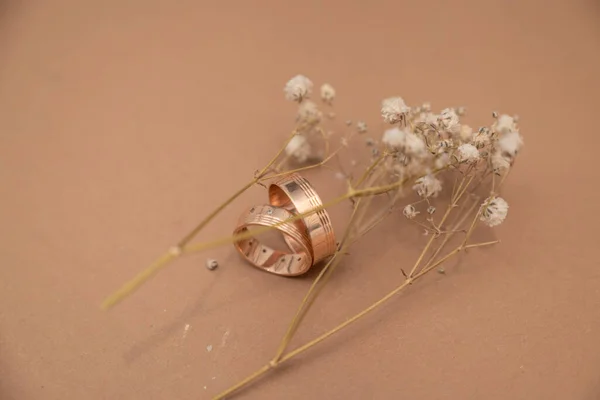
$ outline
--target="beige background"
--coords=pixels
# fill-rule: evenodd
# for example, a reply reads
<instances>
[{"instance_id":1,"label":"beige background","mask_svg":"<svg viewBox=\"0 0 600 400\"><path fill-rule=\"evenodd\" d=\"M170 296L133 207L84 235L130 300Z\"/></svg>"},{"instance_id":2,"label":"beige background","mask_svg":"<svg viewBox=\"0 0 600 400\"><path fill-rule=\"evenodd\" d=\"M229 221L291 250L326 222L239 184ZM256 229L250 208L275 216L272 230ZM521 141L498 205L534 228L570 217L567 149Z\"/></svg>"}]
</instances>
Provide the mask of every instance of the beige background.
<instances>
[{"instance_id":1,"label":"beige background","mask_svg":"<svg viewBox=\"0 0 600 400\"><path fill-rule=\"evenodd\" d=\"M138 0L25 2L4 0L0 16L0 244L0 399L207 399L266 363L310 280L281 280L246 266L229 246L182 259L109 314L99 311L100 300L160 254L268 160L292 127L294 107L283 99L282 85L297 72L308 75L318 84L328 81L337 88L339 118L366 119L374 136L382 132L378 109L382 97L399 94L412 104L429 100L436 109L465 104L475 127L487 121L492 110L520 115L526 146L503 194L511 205L508 221L496 231L503 245L472 254L444 276L435 274L364 320L239 395L239 399L600 399L600 264L598 260L598 123L600 80L600 5L594 1L241 1L231 2ZM399 268L413 262L422 240L397 214L355 248L293 343L303 343L375 300L402 279ZM199 239L228 234L240 208L265 199L258 187L232 206ZM326 171L308 175L326 199L338 194L344 187ZM218 257L222 267L212 273L203 268L206 257ZM337 227L343 226L347 206L331 210Z\"/></svg>"}]
</instances>

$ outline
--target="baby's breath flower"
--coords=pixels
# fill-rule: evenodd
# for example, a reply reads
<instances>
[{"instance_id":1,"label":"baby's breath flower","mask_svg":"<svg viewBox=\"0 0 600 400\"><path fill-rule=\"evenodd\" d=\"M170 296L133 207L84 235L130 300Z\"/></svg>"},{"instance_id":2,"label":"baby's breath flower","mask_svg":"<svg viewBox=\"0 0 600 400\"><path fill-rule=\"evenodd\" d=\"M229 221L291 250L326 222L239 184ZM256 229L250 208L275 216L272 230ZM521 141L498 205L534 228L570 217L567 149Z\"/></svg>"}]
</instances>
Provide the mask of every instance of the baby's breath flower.
<instances>
[{"instance_id":1,"label":"baby's breath flower","mask_svg":"<svg viewBox=\"0 0 600 400\"><path fill-rule=\"evenodd\" d=\"M309 100L305 100L299 104L298 108L297 121L301 123L312 125L320 122L322 118L322 112L318 108L317 104Z\"/></svg>"},{"instance_id":2,"label":"baby's breath flower","mask_svg":"<svg viewBox=\"0 0 600 400\"><path fill-rule=\"evenodd\" d=\"M435 159L434 166L437 169L441 169L446 167L450 162L450 157L448 153L442 153Z\"/></svg>"},{"instance_id":3,"label":"baby's breath flower","mask_svg":"<svg viewBox=\"0 0 600 400\"><path fill-rule=\"evenodd\" d=\"M411 219L415 218L419 213L414 206L409 204L410 205L405 206L403 210L403 214L406 218Z\"/></svg>"},{"instance_id":4,"label":"baby's breath flower","mask_svg":"<svg viewBox=\"0 0 600 400\"><path fill-rule=\"evenodd\" d=\"M454 109L450 108L445 108L440 114L438 118L440 125L448 131L452 133L456 133L460 131L460 120L458 115Z\"/></svg>"},{"instance_id":5,"label":"baby's breath flower","mask_svg":"<svg viewBox=\"0 0 600 400\"><path fill-rule=\"evenodd\" d=\"M422 104L421 108L422 110L427 112L431 111L431 104L428 102L426 102Z\"/></svg>"},{"instance_id":6,"label":"baby's breath flower","mask_svg":"<svg viewBox=\"0 0 600 400\"><path fill-rule=\"evenodd\" d=\"M292 138L284 150L289 157L293 157L298 163L303 163L307 161L311 155L312 150L310 144L305 136L297 134Z\"/></svg>"},{"instance_id":7,"label":"baby's breath flower","mask_svg":"<svg viewBox=\"0 0 600 400\"><path fill-rule=\"evenodd\" d=\"M436 143L437 148L436 151L437 154L441 154L447 152L447 150L453 147L453 140L451 139L446 139L444 140L440 140L440 141Z\"/></svg>"},{"instance_id":8,"label":"baby's breath flower","mask_svg":"<svg viewBox=\"0 0 600 400\"><path fill-rule=\"evenodd\" d=\"M480 158L480 154L477 148L471 144L467 143L459 146L457 150L458 156L460 162L473 163L477 162Z\"/></svg>"},{"instance_id":9,"label":"baby's breath flower","mask_svg":"<svg viewBox=\"0 0 600 400\"><path fill-rule=\"evenodd\" d=\"M490 135L486 132L479 131L473 138L473 139L472 143L479 149L484 147L490 143L491 139L490 140Z\"/></svg>"},{"instance_id":10,"label":"baby's breath flower","mask_svg":"<svg viewBox=\"0 0 600 400\"><path fill-rule=\"evenodd\" d=\"M422 113L418 116L417 121L418 123L430 125L437 126L438 122L438 117L437 115L430 112L425 112L423 113Z\"/></svg>"},{"instance_id":11,"label":"baby's breath flower","mask_svg":"<svg viewBox=\"0 0 600 400\"><path fill-rule=\"evenodd\" d=\"M390 97L382 101L381 113L383 118L385 122L392 124L400 122L409 112L410 108L405 104L404 100L400 97Z\"/></svg>"},{"instance_id":12,"label":"baby's breath flower","mask_svg":"<svg viewBox=\"0 0 600 400\"><path fill-rule=\"evenodd\" d=\"M434 176L430 174L422 177L417 180L415 185L413 186L413 190L415 190L419 196L426 198L432 197L436 197L441 192L442 188L441 181Z\"/></svg>"},{"instance_id":13,"label":"baby's breath flower","mask_svg":"<svg viewBox=\"0 0 600 400\"><path fill-rule=\"evenodd\" d=\"M423 156L426 152L426 146L424 141L414 133L395 127L385 131L382 140L382 142L390 147L404 151L407 155L418 156Z\"/></svg>"},{"instance_id":14,"label":"baby's breath flower","mask_svg":"<svg viewBox=\"0 0 600 400\"><path fill-rule=\"evenodd\" d=\"M421 157L425 155L427 150L425 142L417 135L411 132L406 132L404 147L404 151L409 155L417 157Z\"/></svg>"},{"instance_id":15,"label":"baby's breath flower","mask_svg":"<svg viewBox=\"0 0 600 400\"><path fill-rule=\"evenodd\" d=\"M509 206L507 202L500 197L493 197L485 200L481 207L481 215L480 220L484 222L487 226L492 227L499 225L504 221L507 215Z\"/></svg>"},{"instance_id":16,"label":"baby's breath flower","mask_svg":"<svg viewBox=\"0 0 600 400\"><path fill-rule=\"evenodd\" d=\"M511 131L504 134L499 138L498 143L498 148L505 154L512 158L514 158L517 154L523 145L523 139L518 131Z\"/></svg>"},{"instance_id":17,"label":"baby's breath flower","mask_svg":"<svg viewBox=\"0 0 600 400\"><path fill-rule=\"evenodd\" d=\"M312 81L306 77L302 75L297 75L288 81L284 88L285 98L290 101L301 102L306 98L310 97L312 91L313 85Z\"/></svg>"},{"instance_id":18,"label":"baby's breath flower","mask_svg":"<svg viewBox=\"0 0 600 400\"><path fill-rule=\"evenodd\" d=\"M466 125L461 125L460 135L460 139L464 142L469 142L472 140L473 136L473 130L470 126Z\"/></svg>"},{"instance_id":19,"label":"baby's breath flower","mask_svg":"<svg viewBox=\"0 0 600 400\"><path fill-rule=\"evenodd\" d=\"M404 141L405 133L404 131L397 127L385 130L382 138L382 142L392 148L397 148L401 147Z\"/></svg>"},{"instance_id":20,"label":"baby's breath flower","mask_svg":"<svg viewBox=\"0 0 600 400\"><path fill-rule=\"evenodd\" d=\"M330 103L334 100L336 92L334 88L330 85L330 84L326 83L321 86L320 91L322 100L327 103Z\"/></svg>"},{"instance_id":21,"label":"baby's breath flower","mask_svg":"<svg viewBox=\"0 0 600 400\"><path fill-rule=\"evenodd\" d=\"M405 177L409 177L422 176L431 173L431 169L427 163L425 163L420 159L415 157L411 157L408 162L405 166L404 171Z\"/></svg>"},{"instance_id":22,"label":"baby's breath flower","mask_svg":"<svg viewBox=\"0 0 600 400\"><path fill-rule=\"evenodd\" d=\"M507 157L503 155L502 151L498 150L492 154L491 159L491 164L492 168L495 173L501 173L504 171L509 169L511 165L511 160Z\"/></svg>"},{"instance_id":23,"label":"baby's breath flower","mask_svg":"<svg viewBox=\"0 0 600 400\"><path fill-rule=\"evenodd\" d=\"M427 213L431 215L435 213L436 209L434 206L429 206L427 209Z\"/></svg>"},{"instance_id":24,"label":"baby's breath flower","mask_svg":"<svg viewBox=\"0 0 600 400\"><path fill-rule=\"evenodd\" d=\"M367 124L363 121L358 121L357 124L357 128L358 132L362 134L367 132Z\"/></svg>"},{"instance_id":25,"label":"baby's breath flower","mask_svg":"<svg viewBox=\"0 0 600 400\"><path fill-rule=\"evenodd\" d=\"M504 134L516 130L516 125L513 117L505 114L501 114L496 120L492 126L492 130L501 134Z\"/></svg>"}]
</instances>

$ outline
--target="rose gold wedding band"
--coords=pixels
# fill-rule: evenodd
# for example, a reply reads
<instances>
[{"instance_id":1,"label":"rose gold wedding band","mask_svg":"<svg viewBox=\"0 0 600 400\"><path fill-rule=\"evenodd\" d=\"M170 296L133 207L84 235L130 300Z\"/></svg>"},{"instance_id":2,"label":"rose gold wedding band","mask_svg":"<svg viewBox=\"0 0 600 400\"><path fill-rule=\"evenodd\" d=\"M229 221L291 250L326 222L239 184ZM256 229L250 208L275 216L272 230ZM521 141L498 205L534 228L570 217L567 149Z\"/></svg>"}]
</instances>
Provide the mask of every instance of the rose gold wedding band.
<instances>
[{"instance_id":1,"label":"rose gold wedding band","mask_svg":"<svg viewBox=\"0 0 600 400\"><path fill-rule=\"evenodd\" d=\"M269 190L269 196L270 204L274 206L282 207L294 213L305 213L323 205L322 201L308 181L295 172L270 185ZM322 209L303 218L304 222L309 234L311 247L313 254L314 264L334 254L336 250L336 242L334 233L329 216L325 209Z\"/></svg>"},{"instance_id":2,"label":"rose gold wedding band","mask_svg":"<svg viewBox=\"0 0 600 400\"><path fill-rule=\"evenodd\" d=\"M234 244L239 253L255 267L274 274L286 276L296 276L307 272L313 264L313 258L310 246L310 240L302 221L298 220L279 225L275 228L283 234L292 252L285 252L277 250L263 244L253 237L236 241ZM240 234L247 231L250 226L272 226L292 218L294 214L283 208L267 205L252 206L240 217L238 226L234 229L234 235Z\"/></svg>"}]
</instances>

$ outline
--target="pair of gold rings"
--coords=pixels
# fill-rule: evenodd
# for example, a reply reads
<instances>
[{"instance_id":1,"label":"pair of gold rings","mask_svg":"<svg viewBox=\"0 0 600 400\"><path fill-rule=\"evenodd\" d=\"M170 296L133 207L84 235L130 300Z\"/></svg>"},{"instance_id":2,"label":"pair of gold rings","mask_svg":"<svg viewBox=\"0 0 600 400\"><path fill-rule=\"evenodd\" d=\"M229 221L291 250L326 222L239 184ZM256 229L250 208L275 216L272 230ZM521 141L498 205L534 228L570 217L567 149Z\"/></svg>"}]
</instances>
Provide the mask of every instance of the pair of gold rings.
<instances>
[{"instance_id":1,"label":"pair of gold rings","mask_svg":"<svg viewBox=\"0 0 600 400\"><path fill-rule=\"evenodd\" d=\"M234 231L234 236L248 231L251 226L275 226L278 231L282 233L290 251L277 250L260 242L254 237L238 240L233 244L240 254L255 267L274 274L285 276L295 276L304 274L315 264L333 255L336 250L336 241L328 213L323 208L302 218L285 222L297 215L310 212L323 206L322 201L308 181L295 172L284 177L270 185L268 189L269 204L252 206L242 214Z\"/></svg>"}]
</instances>

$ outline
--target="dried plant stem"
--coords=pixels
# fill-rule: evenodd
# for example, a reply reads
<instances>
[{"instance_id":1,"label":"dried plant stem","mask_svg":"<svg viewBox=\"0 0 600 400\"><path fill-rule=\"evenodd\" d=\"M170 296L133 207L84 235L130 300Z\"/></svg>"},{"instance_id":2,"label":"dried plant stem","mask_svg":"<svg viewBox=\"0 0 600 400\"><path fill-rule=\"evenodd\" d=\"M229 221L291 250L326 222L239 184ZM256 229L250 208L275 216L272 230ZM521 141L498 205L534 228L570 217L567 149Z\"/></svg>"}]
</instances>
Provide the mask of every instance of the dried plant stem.
<instances>
[{"instance_id":1,"label":"dried plant stem","mask_svg":"<svg viewBox=\"0 0 600 400\"><path fill-rule=\"evenodd\" d=\"M363 174L354 185L354 187L360 187L363 182L368 178L373 171L388 155L387 153L383 153L369 166Z\"/></svg>"},{"instance_id":2,"label":"dried plant stem","mask_svg":"<svg viewBox=\"0 0 600 400\"><path fill-rule=\"evenodd\" d=\"M457 214L456 221L452 224L452 228L449 233L445 235L443 241L438 247L430 258L425 267L429 266L436 258L443 249L448 242L457 231L458 233L458 228L463 225L463 224L476 207L478 203L475 201L469 208L466 212L461 213ZM463 204L466 204L466 200Z\"/></svg>"},{"instance_id":3,"label":"dried plant stem","mask_svg":"<svg viewBox=\"0 0 600 400\"><path fill-rule=\"evenodd\" d=\"M254 381L263 375L275 366L271 364L267 364L255 372L236 384L220 394L214 397L213 400L219 400L224 399L231 394L246 386Z\"/></svg>"},{"instance_id":4,"label":"dried plant stem","mask_svg":"<svg viewBox=\"0 0 600 400\"><path fill-rule=\"evenodd\" d=\"M183 248L209 223L223 210L251 187L260 180L256 178L246 184L236 192L229 198L215 209L206 217L189 233L177 244L177 248Z\"/></svg>"},{"instance_id":5,"label":"dried plant stem","mask_svg":"<svg viewBox=\"0 0 600 400\"><path fill-rule=\"evenodd\" d=\"M308 311L328 281L333 272L339 264L341 260L340 255L345 254L351 242L351 232L353 227L361 222L364 216L372 198L364 199L358 199L354 205L350 220L346 228L337 250L333 257L332 257L312 284L300 305L298 310L287 330L272 361L274 364L279 361ZM360 180L366 179L372 169L369 167ZM371 184L381 176L380 174L370 178ZM378 158L371 166L376 165L381 161ZM361 204L364 204L361 214L358 212Z\"/></svg>"},{"instance_id":6,"label":"dried plant stem","mask_svg":"<svg viewBox=\"0 0 600 400\"><path fill-rule=\"evenodd\" d=\"M481 215L483 209L484 211L492 200L491 198L486 201L486 202L478 211L472 221L463 241L462 246L465 246L473 231L476 225L478 216Z\"/></svg>"},{"instance_id":7,"label":"dried plant stem","mask_svg":"<svg viewBox=\"0 0 600 400\"><path fill-rule=\"evenodd\" d=\"M280 156L283 152L289 143L297 133L296 129L288 138L284 144L262 170L257 173L253 179L246 184L210 213L193 229L179 241L177 245L172 248L166 253L160 257L147 268L140 273L103 301L101 307L106 310L111 308L130 295L138 288L163 268L171 261L181 255L185 249L185 247L195 236L223 210L252 186L260 181Z\"/></svg>"},{"instance_id":8,"label":"dried plant stem","mask_svg":"<svg viewBox=\"0 0 600 400\"><path fill-rule=\"evenodd\" d=\"M298 348L286 354L276 362L272 361L249 376L242 381L223 392L213 398L213 400L220 400L240 389L257 379L273 368L293 358L315 346L368 314L376 309L429 272L462 250L462 245L457 247L439 260L432 264L428 267L411 278L407 278L404 282L384 296L363 310L337 326ZM496 242L489 242L487 243L480 243L471 246L479 247L492 244Z\"/></svg>"},{"instance_id":9,"label":"dried plant stem","mask_svg":"<svg viewBox=\"0 0 600 400\"><path fill-rule=\"evenodd\" d=\"M446 210L439 224L438 225L438 229L441 229L444 224L452 211L457 205L461 198L464 194L473 179L473 175L468 179L464 176L456 191L456 192ZM421 253L408 275L409 278L414 276L415 272L419 266L425 256L429 250L434 241L440 234L433 234L430 238Z\"/></svg>"},{"instance_id":10,"label":"dried plant stem","mask_svg":"<svg viewBox=\"0 0 600 400\"><path fill-rule=\"evenodd\" d=\"M286 333L281 341L273 359L272 362L277 363L286 349L297 330L302 320L307 313L310 307L316 298L323 285L319 285L321 280L325 280L330 274L330 270L340 261L336 261L342 253L338 251L332 256L314 281L302 300L300 305L287 329Z\"/></svg>"},{"instance_id":11,"label":"dried plant stem","mask_svg":"<svg viewBox=\"0 0 600 400\"><path fill-rule=\"evenodd\" d=\"M201 251L242 240L247 239L254 236L277 228L285 224L302 219L319 211L325 209L332 207L348 199L372 196L386 193L399 188L409 180L407 179L391 184L356 190L357 189L349 189L347 193L327 202L320 206L303 213L299 213L288 219L279 223L253 229L253 231L225 237L209 242L186 246L181 252L188 254Z\"/></svg>"},{"instance_id":12,"label":"dried plant stem","mask_svg":"<svg viewBox=\"0 0 600 400\"><path fill-rule=\"evenodd\" d=\"M416 270L425 256L431 246L433 242L438 236L434 233L429 239L427 243L420 254L417 260L410 271L408 275L409 279L412 278ZM452 207L449 205L440 222L439 227L441 227L450 214Z\"/></svg>"},{"instance_id":13,"label":"dried plant stem","mask_svg":"<svg viewBox=\"0 0 600 400\"><path fill-rule=\"evenodd\" d=\"M463 246L462 248L465 249L473 248L478 247L486 246L496 244L500 242L500 240L493 240L495 241L491 241L479 243L468 245Z\"/></svg>"}]
</instances>

